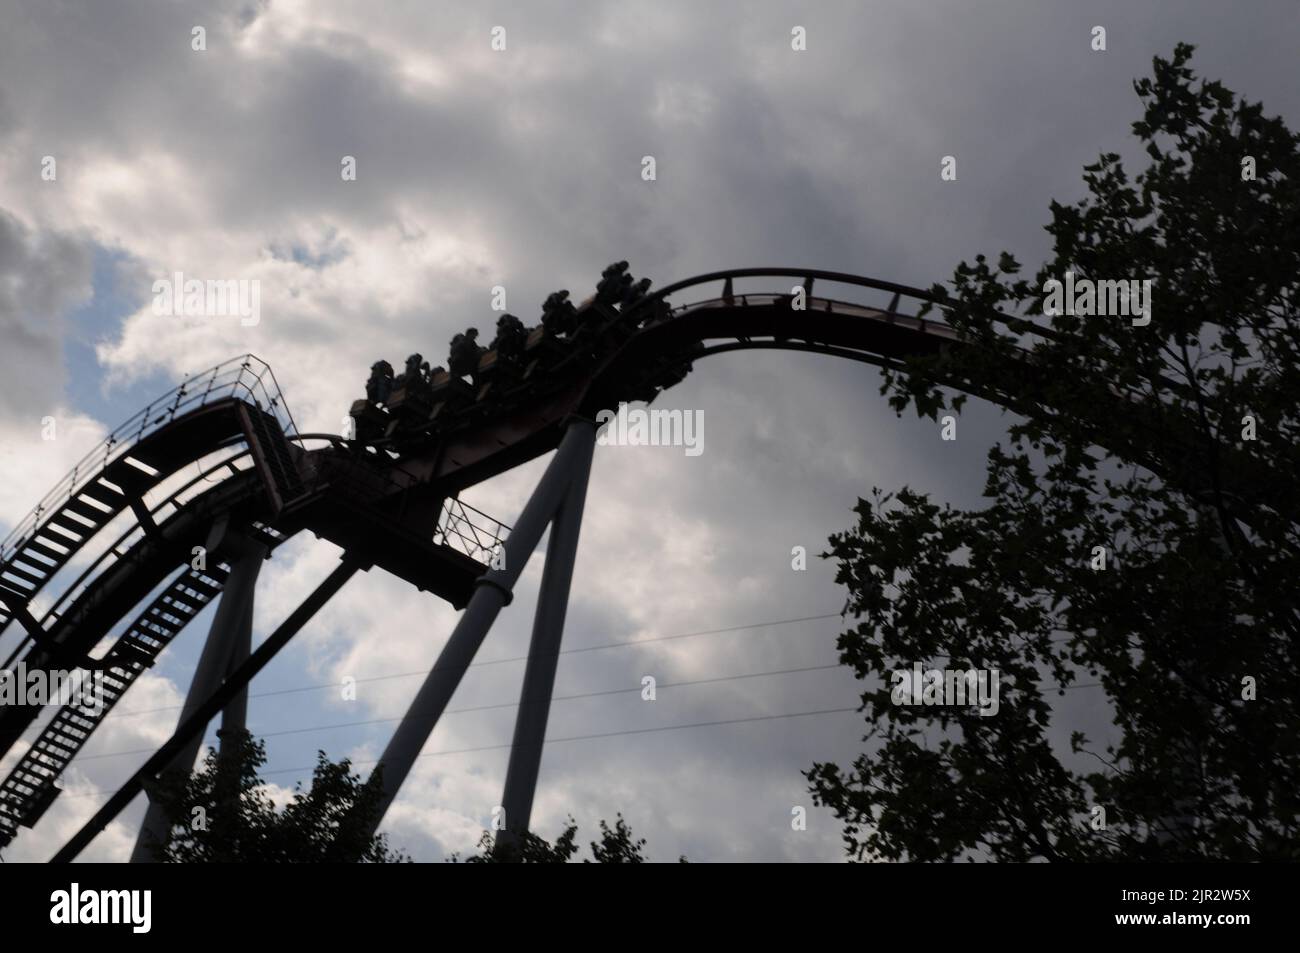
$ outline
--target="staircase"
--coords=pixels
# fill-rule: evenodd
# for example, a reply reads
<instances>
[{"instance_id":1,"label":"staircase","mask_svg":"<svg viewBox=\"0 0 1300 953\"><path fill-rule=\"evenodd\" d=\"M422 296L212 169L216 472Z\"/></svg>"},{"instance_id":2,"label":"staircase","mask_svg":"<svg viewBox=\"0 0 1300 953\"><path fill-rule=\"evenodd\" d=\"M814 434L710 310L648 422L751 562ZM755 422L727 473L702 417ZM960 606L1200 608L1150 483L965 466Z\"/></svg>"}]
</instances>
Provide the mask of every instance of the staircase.
<instances>
[{"instance_id":1,"label":"staircase","mask_svg":"<svg viewBox=\"0 0 1300 953\"><path fill-rule=\"evenodd\" d=\"M110 432L100 445L90 451L0 543L0 633L16 618L29 625L32 620L22 618L33 597L111 520L130 506L146 529L152 524L141 497L170 473L220 445L238 429L247 436L254 427L264 438L259 442L271 459L261 466L279 474L290 497L299 495L293 452L283 434L297 430L268 365L250 354L228 360L178 385ZM227 410L232 402L248 408L249 414L237 421Z\"/></svg>"},{"instance_id":2,"label":"staircase","mask_svg":"<svg viewBox=\"0 0 1300 953\"><path fill-rule=\"evenodd\" d=\"M152 469L126 455L113 461L94 479L43 518L34 532L16 540L13 549L6 551L0 567L0 631L15 618L48 581L73 558L86 542L134 501L155 482Z\"/></svg>"},{"instance_id":3,"label":"staircase","mask_svg":"<svg viewBox=\"0 0 1300 953\"><path fill-rule=\"evenodd\" d=\"M61 790L54 783L116 703L180 631L222 590L228 574L228 567L218 566L204 570L187 569L130 625L105 658L112 667L104 670L102 707L66 705L60 708L0 787L0 849L11 842L20 826L33 827Z\"/></svg>"}]
</instances>

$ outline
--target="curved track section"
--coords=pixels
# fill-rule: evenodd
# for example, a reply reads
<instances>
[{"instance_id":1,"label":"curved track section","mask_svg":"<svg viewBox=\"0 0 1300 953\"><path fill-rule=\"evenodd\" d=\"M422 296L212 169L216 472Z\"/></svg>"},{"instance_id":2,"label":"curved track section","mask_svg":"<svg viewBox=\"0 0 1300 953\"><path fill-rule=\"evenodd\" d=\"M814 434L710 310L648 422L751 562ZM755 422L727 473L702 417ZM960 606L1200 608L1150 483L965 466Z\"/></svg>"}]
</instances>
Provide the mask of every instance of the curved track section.
<instances>
[{"instance_id":1,"label":"curved track section","mask_svg":"<svg viewBox=\"0 0 1300 953\"><path fill-rule=\"evenodd\" d=\"M216 528L235 526L271 550L304 528L335 543L363 566L378 566L461 607L510 528L458 501L458 492L556 448L570 416L591 417L622 402L649 401L684 378L701 357L749 348L811 351L886 366L968 345L947 325L920 316L942 301L919 289L833 271L773 268L710 273L637 297L600 290L557 323L547 318L506 354L488 349L462 378L440 370L414 386L352 405L357 436L299 435L268 366L248 354L188 380L132 418L75 468L0 545L0 633L16 622L24 631L5 668L79 668L104 672L106 705L96 713L69 705L58 708L0 788L0 848L38 820L59 792L55 782L111 708L193 618L221 592L231 565L218 550L207 568L193 568L192 552L215 538ZM1032 400L1043 381L1027 351L993 380L943 382L1014 409ZM1113 450L1145 464L1142 425L1170 431L1169 415L1115 391L1121 412L1138 422ZM36 722L42 706L4 706L0 711L0 756ZM32 615L31 602L59 572L88 564L39 620ZM144 503L186 467L204 460L208 466L152 507ZM90 544L121 516L129 525L92 560ZM705 286L719 286L713 295L674 307L668 297ZM1002 319L1010 330L1028 336L1052 333L1015 318ZM1112 431L1116 404L1098 408L1097 434ZM89 654L128 618L110 649L98 659ZM1241 472L1262 493L1272 492L1265 475ZM766 289L738 289L757 278L769 282Z\"/></svg>"}]
</instances>

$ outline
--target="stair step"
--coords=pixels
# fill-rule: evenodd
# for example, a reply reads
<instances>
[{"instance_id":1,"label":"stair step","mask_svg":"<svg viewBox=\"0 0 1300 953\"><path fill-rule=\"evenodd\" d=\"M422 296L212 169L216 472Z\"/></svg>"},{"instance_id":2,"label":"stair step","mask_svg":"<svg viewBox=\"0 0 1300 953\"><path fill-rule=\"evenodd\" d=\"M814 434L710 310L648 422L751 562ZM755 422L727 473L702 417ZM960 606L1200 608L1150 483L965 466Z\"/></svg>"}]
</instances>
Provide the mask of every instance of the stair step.
<instances>
[{"instance_id":1,"label":"stair step","mask_svg":"<svg viewBox=\"0 0 1300 953\"><path fill-rule=\"evenodd\" d=\"M60 552L50 546L43 543L39 540L34 538L25 543L22 549L31 551L39 554L53 561L60 566L69 559L71 554Z\"/></svg>"},{"instance_id":2,"label":"stair step","mask_svg":"<svg viewBox=\"0 0 1300 953\"><path fill-rule=\"evenodd\" d=\"M63 510L86 519L96 526L101 526L112 518L114 514L105 512L77 498L73 498L63 505Z\"/></svg>"},{"instance_id":3,"label":"stair step","mask_svg":"<svg viewBox=\"0 0 1300 953\"><path fill-rule=\"evenodd\" d=\"M190 619L208 602L221 593L228 574L219 567L202 572L190 570L181 575L126 629L109 654L111 670L106 669L103 678L104 704L92 713L68 706L60 708L0 787L0 848L10 842L18 827L35 822L60 790L53 783L84 747L89 737L120 698Z\"/></svg>"},{"instance_id":4,"label":"stair step","mask_svg":"<svg viewBox=\"0 0 1300 953\"><path fill-rule=\"evenodd\" d=\"M18 577L29 581L39 587L46 581L48 577L42 577L18 567L12 561L3 567L3 572L12 574Z\"/></svg>"},{"instance_id":5,"label":"stair step","mask_svg":"<svg viewBox=\"0 0 1300 953\"><path fill-rule=\"evenodd\" d=\"M126 498L116 491L100 482L96 482L86 486L81 490L81 495L100 503L115 511L120 511L127 503Z\"/></svg>"},{"instance_id":6,"label":"stair step","mask_svg":"<svg viewBox=\"0 0 1300 953\"><path fill-rule=\"evenodd\" d=\"M71 526L65 524L63 514L49 521L46 525L46 529L52 531L55 540L74 549L80 546L86 533L87 528L73 521ZM67 537L68 542L64 542L63 537Z\"/></svg>"},{"instance_id":7,"label":"stair step","mask_svg":"<svg viewBox=\"0 0 1300 953\"><path fill-rule=\"evenodd\" d=\"M156 481L153 477L136 467L126 462L125 458L119 458L101 473L101 478L119 487L128 494L138 496L153 486Z\"/></svg>"}]
</instances>

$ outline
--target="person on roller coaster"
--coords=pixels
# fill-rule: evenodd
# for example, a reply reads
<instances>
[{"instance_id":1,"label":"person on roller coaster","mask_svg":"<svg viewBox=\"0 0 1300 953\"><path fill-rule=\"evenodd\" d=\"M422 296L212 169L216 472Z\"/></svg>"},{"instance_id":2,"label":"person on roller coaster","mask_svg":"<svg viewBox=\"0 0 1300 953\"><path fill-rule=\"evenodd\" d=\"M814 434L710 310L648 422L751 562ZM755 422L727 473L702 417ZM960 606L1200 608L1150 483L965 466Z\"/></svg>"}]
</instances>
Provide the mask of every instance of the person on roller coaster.
<instances>
[{"instance_id":1,"label":"person on roller coaster","mask_svg":"<svg viewBox=\"0 0 1300 953\"><path fill-rule=\"evenodd\" d=\"M497 334L491 346L497 353L499 359L509 360L522 355L527 341L528 332L523 323L514 315L508 313L501 316L497 323Z\"/></svg>"},{"instance_id":2,"label":"person on roller coaster","mask_svg":"<svg viewBox=\"0 0 1300 953\"><path fill-rule=\"evenodd\" d=\"M559 290L549 295L542 306L543 313L542 324L548 334L554 337L570 334L575 328L577 322L575 306L568 300L569 294L568 290Z\"/></svg>"},{"instance_id":3,"label":"person on roller coaster","mask_svg":"<svg viewBox=\"0 0 1300 953\"><path fill-rule=\"evenodd\" d=\"M628 272L628 262L624 260L613 263L603 270L601 280L597 283L596 294L597 301L607 306L612 306L618 301L632 280Z\"/></svg>"},{"instance_id":4,"label":"person on roller coaster","mask_svg":"<svg viewBox=\"0 0 1300 953\"><path fill-rule=\"evenodd\" d=\"M379 360L372 365L370 376L366 384L366 398L372 403L381 403L387 400L393 390L394 380L394 371L391 365L385 360Z\"/></svg>"},{"instance_id":5,"label":"person on roller coaster","mask_svg":"<svg viewBox=\"0 0 1300 953\"><path fill-rule=\"evenodd\" d=\"M475 373L483 350L476 342L479 331L475 328L468 328L464 333L455 335L451 341L448 364L449 372L454 378L461 378Z\"/></svg>"}]
</instances>

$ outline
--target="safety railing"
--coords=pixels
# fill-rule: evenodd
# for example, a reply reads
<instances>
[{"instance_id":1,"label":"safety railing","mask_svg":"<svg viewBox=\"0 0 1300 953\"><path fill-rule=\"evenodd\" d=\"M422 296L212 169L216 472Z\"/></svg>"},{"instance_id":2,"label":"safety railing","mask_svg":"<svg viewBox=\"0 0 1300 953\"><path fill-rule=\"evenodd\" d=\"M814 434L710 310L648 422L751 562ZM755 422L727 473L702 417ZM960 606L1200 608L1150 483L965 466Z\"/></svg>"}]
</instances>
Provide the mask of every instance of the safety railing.
<instances>
[{"instance_id":1,"label":"safety railing","mask_svg":"<svg viewBox=\"0 0 1300 953\"><path fill-rule=\"evenodd\" d=\"M927 304L942 305L946 300L927 290L858 275L817 269L781 268L746 268L714 272L692 277L671 284L648 294L645 301L664 299L683 289L709 284L723 283L723 290L719 297L723 300L746 297L742 292L735 290L734 283L739 279L784 277L798 279L806 294L812 296L815 282L851 286L890 296L889 302L882 307L874 304L870 305L888 313L898 313L902 299L908 299L908 310L915 315Z\"/></svg>"},{"instance_id":2,"label":"safety railing","mask_svg":"<svg viewBox=\"0 0 1300 953\"><path fill-rule=\"evenodd\" d=\"M415 485L411 480L400 481L395 478L391 460L381 451L365 454L359 458L352 457L341 438L324 435L310 435L328 439L340 454L331 466L319 470L313 489L328 484L344 491L358 504L367 505L385 499L398 499ZM509 533L510 526L455 498L447 498L443 504L432 538L436 545L445 545L486 565Z\"/></svg>"},{"instance_id":3,"label":"safety railing","mask_svg":"<svg viewBox=\"0 0 1300 953\"><path fill-rule=\"evenodd\" d=\"M851 286L881 297L889 295L888 303L845 301L837 303L864 306L885 312L893 323L907 324L926 331L948 328L943 321L923 318L923 313L935 308L941 314L955 303L944 290L924 289L860 275L817 269L771 267L734 269L695 276L671 284L647 294L637 306L643 308L687 288L722 282L723 288L720 297L671 308L673 315L688 311L702 304L721 301L752 299L757 297L754 293L735 291L735 282L740 279L781 277L798 279L806 294L812 298L815 283ZM998 311L992 316L1011 331L1033 339L1060 340L1059 332L1030 318Z\"/></svg>"},{"instance_id":4,"label":"safety railing","mask_svg":"<svg viewBox=\"0 0 1300 953\"><path fill-rule=\"evenodd\" d=\"M59 593L48 610L41 615L40 624L48 630L63 617L81 596L116 563L125 557L146 535L144 527L133 520L118 537L84 567L81 573ZM155 525L160 525L194 499L233 476L238 476L252 467L247 448L234 448L232 453L204 469L169 494L166 498L148 510ZM30 635L14 648L3 664L5 668L10 667L30 642Z\"/></svg>"},{"instance_id":5,"label":"safety railing","mask_svg":"<svg viewBox=\"0 0 1300 953\"><path fill-rule=\"evenodd\" d=\"M67 473L28 515L19 521L0 544L0 563L5 563L30 540L49 513L57 510L84 490L111 463L124 456L143 439L164 427L178 416L218 400L239 395L274 415L288 434L296 433L296 426L269 365L251 353L225 361L202 373L189 376L179 385L153 401L115 429Z\"/></svg>"},{"instance_id":6,"label":"safety railing","mask_svg":"<svg viewBox=\"0 0 1300 953\"><path fill-rule=\"evenodd\" d=\"M448 498L444 503L433 541L459 551L485 565L489 564L508 534L510 527L455 498Z\"/></svg>"}]
</instances>

